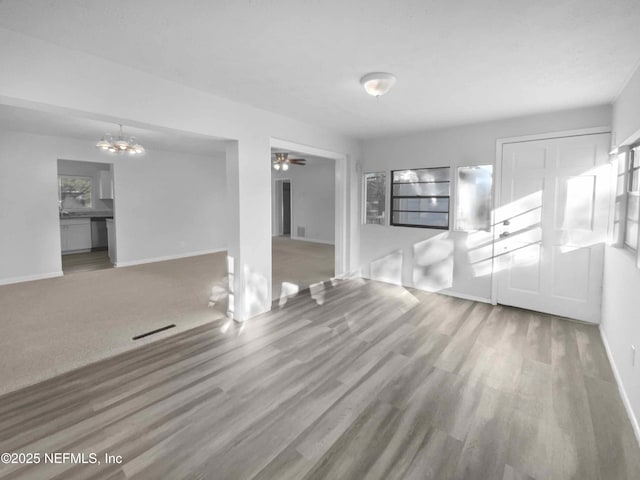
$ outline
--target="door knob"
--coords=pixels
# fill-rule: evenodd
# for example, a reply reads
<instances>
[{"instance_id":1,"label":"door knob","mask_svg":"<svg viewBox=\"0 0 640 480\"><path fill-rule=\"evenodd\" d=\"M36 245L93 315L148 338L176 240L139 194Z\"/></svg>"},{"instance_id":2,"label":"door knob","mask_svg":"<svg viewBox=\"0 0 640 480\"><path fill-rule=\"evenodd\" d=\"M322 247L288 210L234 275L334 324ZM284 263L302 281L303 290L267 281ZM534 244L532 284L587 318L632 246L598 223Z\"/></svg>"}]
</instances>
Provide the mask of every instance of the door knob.
<instances>
[{"instance_id":1,"label":"door knob","mask_svg":"<svg viewBox=\"0 0 640 480\"><path fill-rule=\"evenodd\" d=\"M504 238L509 236L510 234L510 232L506 231L502 233L498 236L501 238Z\"/></svg>"}]
</instances>

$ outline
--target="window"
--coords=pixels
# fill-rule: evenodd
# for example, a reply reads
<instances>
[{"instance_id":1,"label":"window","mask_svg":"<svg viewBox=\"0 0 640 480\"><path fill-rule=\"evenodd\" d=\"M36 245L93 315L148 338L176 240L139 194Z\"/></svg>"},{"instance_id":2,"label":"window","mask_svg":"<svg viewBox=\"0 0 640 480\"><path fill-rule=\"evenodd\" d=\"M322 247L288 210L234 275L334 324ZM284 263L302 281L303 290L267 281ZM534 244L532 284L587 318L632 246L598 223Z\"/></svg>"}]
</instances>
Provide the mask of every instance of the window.
<instances>
[{"instance_id":1,"label":"window","mask_svg":"<svg viewBox=\"0 0 640 480\"><path fill-rule=\"evenodd\" d=\"M370 224L385 225L386 195L386 173L382 172L376 173L365 173L364 177L365 181L364 194L365 200L364 224Z\"/></svg>"},{"instance_id":2,"label":"window","mask_svg":"<svg viewBox=\"0 0 640 480\"><path fill-rule=\"evenodd\" d=\"M93 181L92 177L76 176L71 176L59 175L59 202L61 210L79 210L92 208L92 187Z\"/></svg>"},{"instance_id":3,"label":"window","mask_svg":"<svg viewBox=\"0 0 640 480\"><path fill-rule=\"evenodd\" d=\"M392 171L391 213L391 225L400 226L445 229L449 229L450 187L450 167L428 168L409 170Z\"/></svg>"},{"instance_id":4,"label":"window","mask_svg":"<svg viewBox=\"0 0 640 480\"><path fill-rule=\"evenodd\" d=\"M639 184L640 162L640 146L630 149L627 159L627 188L626 209L625 222L624 245L633 250L638 250L638 224L640 208L640 193Z\"/></svg>"},{"instance_id":5,"label":"window","mask_svg":"<svg viewBox=\"0 0 640 480\"><path fill-rule=\"evenodd\" d=\"M491 219L492 181L493 165L484 165L482 166L474 166L458 167L457 172L456 197L456 207L455 230L464 231L490 231L491 227Z\"/></svg>"}]
</instances>

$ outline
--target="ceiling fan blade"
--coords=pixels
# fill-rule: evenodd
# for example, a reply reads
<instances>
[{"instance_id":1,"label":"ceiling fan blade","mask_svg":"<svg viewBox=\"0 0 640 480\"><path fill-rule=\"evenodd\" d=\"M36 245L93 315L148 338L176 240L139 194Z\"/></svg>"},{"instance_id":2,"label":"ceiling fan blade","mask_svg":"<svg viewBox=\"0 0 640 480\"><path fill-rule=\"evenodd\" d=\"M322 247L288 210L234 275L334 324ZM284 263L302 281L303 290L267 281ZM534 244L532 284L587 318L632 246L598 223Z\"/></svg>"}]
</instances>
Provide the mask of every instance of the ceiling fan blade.
<instances>
[{"instance_id":1,"label":"ceiling fan blade","mask_svg":"<svg viewBox=\"0 0 640 480\"><path fill-rule=\"evenodd\" d=\"M295 164L298 165L304 165L306 164L306 160L304 159L289 159L289 163Z\"/></svg>"}]
</instances>

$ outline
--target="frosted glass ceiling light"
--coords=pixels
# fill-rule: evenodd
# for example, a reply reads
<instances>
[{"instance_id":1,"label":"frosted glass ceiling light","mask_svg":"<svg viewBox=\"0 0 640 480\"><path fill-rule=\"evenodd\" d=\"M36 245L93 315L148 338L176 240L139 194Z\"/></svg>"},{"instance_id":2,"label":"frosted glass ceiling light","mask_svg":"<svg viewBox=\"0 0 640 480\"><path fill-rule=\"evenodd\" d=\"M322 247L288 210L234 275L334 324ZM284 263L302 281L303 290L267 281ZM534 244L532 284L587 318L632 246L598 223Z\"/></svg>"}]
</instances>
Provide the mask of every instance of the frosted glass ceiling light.
<instances>
[{"instance_id":1,"label":"frosted glass ceiling light","mask_svg":"<svg viewBox=\"0 0 640 480\"><path fill-rule=\"evenodd\" d=\"M378 72L374 73L370 73L362 77L360 81L366 92L370 95L377 97L384 95L392 88L396 81L396 77L389 73Z\"/></svg>"},{"instance_id":2,"label":"frosted glass ceiling light","mask_svg":"<svg viewBox=\"0 0 640 480\"><path fill-rule=\"evenodd\" d=\"M119 134L117 138L114 138L111 134L107 133L103 136L101 140L96 143L97 148L113 153L127 153L131 155L139 155L144 153L145 151L144 147L136 141L135 137L130 137L127 139L123 134L122 125L119 125Z\"/></svg>"}]
</instances>

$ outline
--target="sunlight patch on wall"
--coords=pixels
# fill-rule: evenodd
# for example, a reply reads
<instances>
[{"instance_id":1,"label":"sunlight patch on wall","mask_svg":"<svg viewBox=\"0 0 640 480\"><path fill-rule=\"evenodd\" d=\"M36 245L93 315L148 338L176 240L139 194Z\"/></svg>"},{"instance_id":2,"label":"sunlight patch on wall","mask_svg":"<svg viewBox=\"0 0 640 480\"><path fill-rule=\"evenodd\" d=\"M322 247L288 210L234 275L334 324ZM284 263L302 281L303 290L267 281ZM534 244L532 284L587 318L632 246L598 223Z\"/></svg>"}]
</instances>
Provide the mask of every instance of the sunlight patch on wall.
<instances>
[{"instance_id":1,"label":"sunlight patch on wall","mask_svg":"<svg viewBox=\"0 0 640 480\"><path fill-rule=\"evenodd\" d=\"M249 318L264 312L265 308L268 304L268 283L266 278L258 272L253 271L249 265L244 265L244 309L242 320Z\"/></svg>"},{"instance_id":2,"label":"sunlight patch on wall","mask_svg":"<svg viewBox=\"0 0 640 480\"><path fill-rule=\"evenodd\" d=\"M371 279L373 280L400 285L402 284L402 277L403 255L401 250L397 250L381 258L371 262Z\"/></svg>"},{"instance_id":3,"label":"sunlight patch on wall","mask_svg":"<svg viewBox=\"0 0 640 480\"><path fill-rule=\"evenodd\" d=\"M444 233L418 243L413 246L413 283L414 287L422 290L435 291L451 288L453 284L453 272L454 262L453 258L454 244L452 240L448 238L448 234Z\"/></svg>"}]
</instances>

